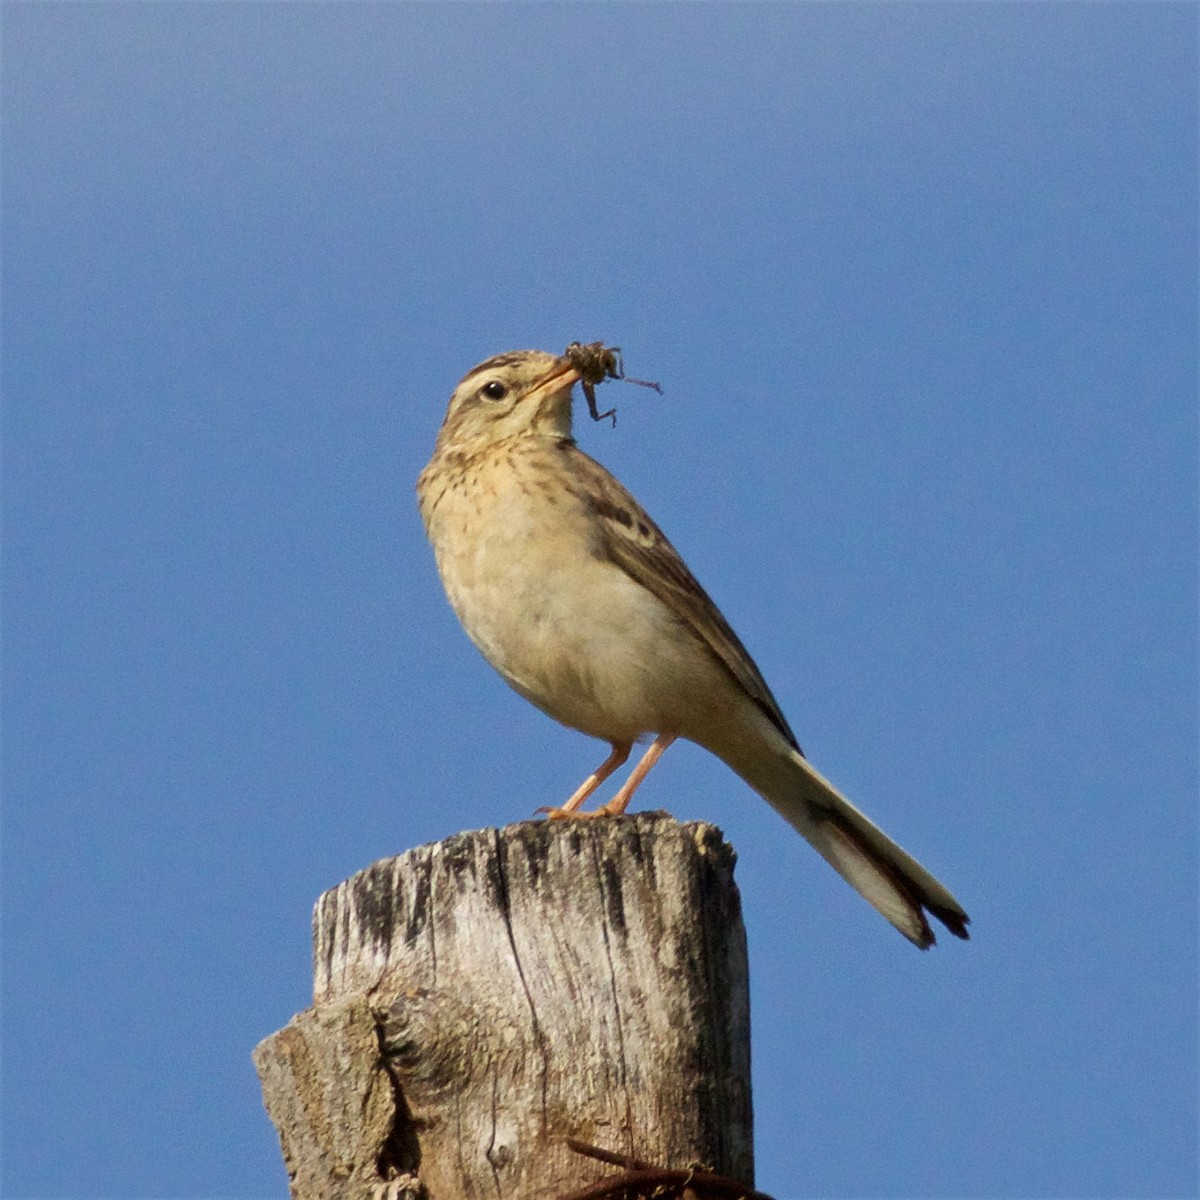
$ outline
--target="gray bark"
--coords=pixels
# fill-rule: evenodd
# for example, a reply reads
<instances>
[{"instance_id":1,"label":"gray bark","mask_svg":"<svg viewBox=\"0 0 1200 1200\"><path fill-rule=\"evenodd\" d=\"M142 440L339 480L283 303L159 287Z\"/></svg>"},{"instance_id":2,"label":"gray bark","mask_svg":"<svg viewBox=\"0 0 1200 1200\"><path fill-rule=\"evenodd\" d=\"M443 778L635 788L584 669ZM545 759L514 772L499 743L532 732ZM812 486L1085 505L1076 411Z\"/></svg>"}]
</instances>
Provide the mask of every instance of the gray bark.
<instances>
[{"instance_id":1,"label":"gray bark","mask_svg":"<svg viewBox=\"0 0 1200 1200\"><path fill-rule=\"evenodd\" d=\"M753 1185L747 961L732 851L715 827L646 813L591 821L534 822L461 834L377 863L320 897L314 916L315 1005L257 1047L254 1055L269 1113L279 1132L295 1200L423 1196L430 1200L549 1200L615 1173L565 1146L568 1135L668 1167L698 1163Z\"/></svg>"}]
</instances>

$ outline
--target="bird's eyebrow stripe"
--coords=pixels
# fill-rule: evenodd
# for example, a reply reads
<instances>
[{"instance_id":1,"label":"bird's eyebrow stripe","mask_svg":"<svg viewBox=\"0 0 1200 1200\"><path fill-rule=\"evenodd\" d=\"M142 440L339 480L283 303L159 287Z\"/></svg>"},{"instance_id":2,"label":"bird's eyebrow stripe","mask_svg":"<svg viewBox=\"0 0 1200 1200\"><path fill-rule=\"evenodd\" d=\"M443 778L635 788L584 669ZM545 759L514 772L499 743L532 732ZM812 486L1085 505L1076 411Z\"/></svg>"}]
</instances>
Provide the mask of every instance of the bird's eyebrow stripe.
<instances>
[{"instance_id":1,"label":"bird's eyebrow stripe","mask_svg":"<svg viewBox=\"0 0 1200 1200\"><path fill-rule=\"evenodd\" d=\"M464 376L460 383L465 383L476 375L492 370L522 362L526 356L526 352L517 351L503 353L492 357L479 364Z\"/></svg>"}]
</instances>

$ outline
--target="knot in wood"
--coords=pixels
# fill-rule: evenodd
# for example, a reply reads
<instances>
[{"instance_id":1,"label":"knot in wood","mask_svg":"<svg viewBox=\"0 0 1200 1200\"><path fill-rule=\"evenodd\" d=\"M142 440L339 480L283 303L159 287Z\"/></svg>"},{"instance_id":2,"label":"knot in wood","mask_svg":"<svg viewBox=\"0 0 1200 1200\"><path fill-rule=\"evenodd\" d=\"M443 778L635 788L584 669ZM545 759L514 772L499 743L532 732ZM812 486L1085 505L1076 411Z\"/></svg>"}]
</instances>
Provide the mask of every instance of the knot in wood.
<instances>
[{"instance_id":1,"label":"knot in wood","mask_svg":"<svg viewBox=\"0 0 1200 1200\"><path fill-rule=\"evenodd\" d=\"M468 1003L453 993L437 989L421 988L399 992L389 1006L375 1006L383 1057L408 1097L424 1105L447 1093L460 1090L492 1067L492 1056L485 1048L496 1044L497 1032L505 1023L499 1014L491 1013L477 1001Z\"/></svg>"}]
</instances>

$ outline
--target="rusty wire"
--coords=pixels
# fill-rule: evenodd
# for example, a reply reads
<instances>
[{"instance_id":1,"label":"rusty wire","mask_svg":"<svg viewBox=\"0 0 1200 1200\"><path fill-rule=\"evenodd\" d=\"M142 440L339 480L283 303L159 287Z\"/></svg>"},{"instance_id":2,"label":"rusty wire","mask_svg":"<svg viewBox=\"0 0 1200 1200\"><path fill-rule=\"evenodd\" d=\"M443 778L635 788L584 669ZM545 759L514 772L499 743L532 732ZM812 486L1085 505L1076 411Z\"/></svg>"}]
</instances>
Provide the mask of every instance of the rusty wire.
<instances>
[{"instance_id":1,"label":"rusty wire","mask_svg":"<svg viewBox=\"0 0 1200 1200\"><path fill-rule=\"evenodd\" d=\"M650 1200L772 1200L768 1195L749 1189L740 1182L696 1166L680 1169L657 1166L631 1156L615 1153L568 1136L565 1144L574 1152L607 1164L624 1168L623 1172L558 1198L558 1200L632 1200L639 1198Z\"/></svg>"}]
</instances>

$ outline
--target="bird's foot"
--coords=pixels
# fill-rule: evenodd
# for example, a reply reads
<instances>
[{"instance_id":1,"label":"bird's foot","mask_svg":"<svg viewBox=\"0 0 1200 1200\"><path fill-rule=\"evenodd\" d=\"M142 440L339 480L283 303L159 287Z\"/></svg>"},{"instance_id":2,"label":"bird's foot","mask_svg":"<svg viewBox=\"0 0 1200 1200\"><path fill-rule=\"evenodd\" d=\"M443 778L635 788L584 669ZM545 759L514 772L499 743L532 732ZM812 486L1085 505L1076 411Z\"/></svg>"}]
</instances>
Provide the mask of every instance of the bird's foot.
<instances>
[{"instance_id":1,"label":"bird's foot","mask_svg":"<svg viewBox=\"0 0 1200 1200\"><path fill-rule=\"evenodd\" d=\"M578 819L583 820L622 815L623 809L610 808L609 803L592 810L573 810L563 807L542 806L535 810L536 814L545 814L548 820L569 820Z\"/></svg>"}]
</instances>

